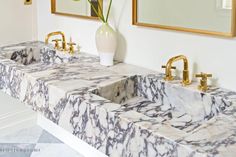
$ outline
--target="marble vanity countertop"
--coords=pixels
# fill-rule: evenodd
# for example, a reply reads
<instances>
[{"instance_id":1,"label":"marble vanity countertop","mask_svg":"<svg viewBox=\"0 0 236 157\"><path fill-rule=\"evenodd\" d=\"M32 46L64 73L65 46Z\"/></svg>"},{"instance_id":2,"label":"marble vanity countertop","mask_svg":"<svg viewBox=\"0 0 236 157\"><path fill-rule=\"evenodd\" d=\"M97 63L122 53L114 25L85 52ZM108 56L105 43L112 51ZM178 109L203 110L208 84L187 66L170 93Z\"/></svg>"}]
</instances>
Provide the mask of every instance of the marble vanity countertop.
<instances>
[{"instance_id":1,"label":"marble vanity countertop","mask_svg":"<svg viewBox=\"0 0 236 157\"><path fill-rule=\"evenodd\" d=\"M0 48L0 89L13 97L18 99L32 107L32 109L42 114L47 118L97 149L109 156L116 157L154 157L158 156L165 157L235 157L236 151L236 93L232 91L219 88L212 88L206 93L202 93L196 90L197 82L187 87L182 87L178 80L170 83L163 81L163 74L135 66L122 63L118 63L111 67L107 67L99 65L99 57L88 54L81 53L67 63L62 62L50 64L44 62L44 58L37 62L37 59L31 59L18 62L12 60L12 56L7 58L7 54L15 48L14 53L19 49L24 49L33 45L40 50L45 49L45 45L41 42L34 41L12 45ZM170 103L176 97L167 94L176 91L180 94L187 93L195 93L190 96L180 97L178 102L185 104L185 111L194 115L197 110L203 110L203 113L199 113L200 119L196 115L191 121L187 115L176 116L178 120L174 120L175 115L166 114L162 112L158 116L154 116L153 111L159 112L155 106L153 109L146 99L133 99L126 104L120 104L100 96L98 89L108 87L113 84L128 79L124 86L129 86L129 78L131 81L138 80L142 82L141 93L148 93L153 97L158 95L153 94L154 90L160 93L155 99L160 99L160 108ZM113 93L113 88L109 88L104 92ZM199 100L189 106L188 103L192 103L195 99ZM133 105L132 111L128 105ZM181 102L184 100L189 100L189 102ZM203 104L201 108L197 105ZM118 92L117 97L122 93ZM166 123L166 116L169 118ZM137 102L141 102L138 107ZM19 55L24 58L25 55ZM182 121L177 121L182 118Z\"/></svg>"}]
</instances>

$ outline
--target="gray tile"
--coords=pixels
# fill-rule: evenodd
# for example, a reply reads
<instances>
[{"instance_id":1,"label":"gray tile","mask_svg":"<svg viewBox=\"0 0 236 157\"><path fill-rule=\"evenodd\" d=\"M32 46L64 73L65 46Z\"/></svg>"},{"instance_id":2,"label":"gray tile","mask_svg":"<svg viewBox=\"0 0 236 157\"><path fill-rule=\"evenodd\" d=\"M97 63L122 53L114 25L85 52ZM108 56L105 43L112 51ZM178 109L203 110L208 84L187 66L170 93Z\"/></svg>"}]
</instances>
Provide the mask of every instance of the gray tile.
<instances>
[{"instance_id":1,"label":"gray tile","mask_svg":"<svg viewBox=\"0 0 236 157\"><path fill-rule=\"evenodd\" d=\"M21 130L4 137L0 137L0 157L55 157L82 157L80 154L62 142L51 134L44 130L38 126L37 126ZM24 152L21 150L25 150Z\"/></svg>"},{"instance_id":2,"label":"gray tile","mask_svg":"<svg viewBox=\"0 0 236 157\"><path fill-rule=\"evenodd\" d=\"M43 129L42 128L38 126L33 126L35 127L26 128L28 129L23 129L14 133L12 133L9 135L2 137L0 137L0 143L37 143L38 140L43 131Z\"/></svg>"},{"instance_id":3,"label":"gray tile","mask_svg":"<svg viewBox=\"0 0 236 157\"><path fill-rule=\"evenodd\" d=\"M33 152L31 156L32 157L85 157L83 156L68 146L64 144L60 143L56 143L54 144L37 144L35 147L35 148L41 150L38 152Z\"/></svg>"},{"instance_id":4,"label":"gray tile","mask_svg":"<svg viewBox=\"0 0 236 157\"><path fill-rule=\"evenodd\" d=\"M44 130L39 138L38 143L63 143L61 141L46 131Z\"/></svg>"},{"instance_id":5,"label":"gray tile","mask_svg":"<svg viewBox=\"0 0 236 157\"><path fill-rule=\"evenodd\" d=\"M35 144L22 144L12 143L10 144L6 143L4 144L0 144L0 157L30 157L35 146Z\"/></svg>"}]
</instances>

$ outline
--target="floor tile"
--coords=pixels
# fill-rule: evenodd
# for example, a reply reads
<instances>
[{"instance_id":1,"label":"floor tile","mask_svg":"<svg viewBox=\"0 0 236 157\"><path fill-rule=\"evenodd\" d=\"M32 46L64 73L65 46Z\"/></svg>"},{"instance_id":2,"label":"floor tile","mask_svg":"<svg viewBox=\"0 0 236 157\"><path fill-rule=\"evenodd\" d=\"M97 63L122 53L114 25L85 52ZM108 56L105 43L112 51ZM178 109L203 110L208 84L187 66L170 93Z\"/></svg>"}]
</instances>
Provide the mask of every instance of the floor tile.
<instances>
[{"instance_id":1,"label":"floor tile","mask_svg":"<svg viewBox=\"0 0 236 157\"><path fill-rule=\"evenodd\" d=\"M37 143L62 143L60 140L50 134L46 131L43 131L40 137L39 138L39 139Z\"/></svg>"},{"instance_id":2,"label":"floor tile","mask_svg":"<svg viewBox=\"0 0 236 157\"><path fill-rule=\"evenodd\" d=\"M0 144L0 157L30 157L35 146L35 144L19 144L15 143L17 144L11 143L12 144L7 143L4 143Z\"/></svg>"},{"instance_id":3,"label":"floor tile","mask_svg":"<svg viewBox=\"0 0 236 157\"><path fill-rule=\"evenodd\" d=\"M0 157L84 157L81 155L71 148L55 137L51 134L44 130L40 127L36 125L36 126L21 130L6 136L0 137ZM21 151L23 150L24 152Z\"/></svg>"},{"instance_id":4,"label":"floor tile","mask_svg":"<svg viewBox=\"0 0 236 157\"><path fill-rule=\"evenodd\" d=\"M78 153L74 150L72 149L68 146L64 144L59 143L57 144L37 144L35 147L35 149L39 149L41 151L37 152L33 152L31 156L32 157L84 157Z\"/></svg>"},{"instance_id":5,"label":"floor tile","mask_svg":"<svg viewBox=\"0 0 236 157\"><path fill-rule=\"evenodd\" d=\"M42 128L38 126L35 126L27 129L25 129L18 131L17 132L6 136L0 137L0 143L37 143L37 142L43 131L43 129Z\"/></svg>"}]
</instances>

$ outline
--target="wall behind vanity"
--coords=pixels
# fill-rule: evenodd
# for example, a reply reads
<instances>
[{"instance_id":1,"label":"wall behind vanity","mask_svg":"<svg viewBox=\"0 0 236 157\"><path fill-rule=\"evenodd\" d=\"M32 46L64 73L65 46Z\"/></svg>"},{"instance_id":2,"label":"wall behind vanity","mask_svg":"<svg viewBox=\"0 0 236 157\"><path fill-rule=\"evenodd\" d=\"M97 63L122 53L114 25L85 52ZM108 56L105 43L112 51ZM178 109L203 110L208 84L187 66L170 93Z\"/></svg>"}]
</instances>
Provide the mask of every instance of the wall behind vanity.
<instances>
[{"instance_id":1,"label":"wall behind vanity","mask_svg":"<svg viewBox=\"0 0 236 157\"><path fill-rule=\"evenodd\" d=\"M0 26L0 46L3 45L20 42L28 40L36 39L37 25L36 15L34 14L36 10L36 3L33 3L33 5L25 6L23 0L1 0L0 3L0 12L1 10L0 19L1 19Z\"/></svg>"},{"instance_id":2,"label":"wall behind vanity","mask_svg":"<svg viewBox=\"0 0 236 157\"><path fill-rule=\"evenodd\" d=\"M162 71L161 66L163 64L171 57L178 54L182 54L187 55L190 61L191 71L198 72L202 71L212 73L216 79L213 80L213 83L229 89L236 90L236 76L234 67L236 67L236 39L225 38L201 35L179 32L146 28L134 26L131 24L132 18L132 0L113 0L112 16L111 20L119 32L119 45L116 58L124 61L127 63L133 64L160 71ZM96 48L94 39L95 31L101 25L98 22L89 20L52 15L50 12L50 0L38 0L37 18L38 20L38 36L40 40L44 40L46 34L52 31L61 30L65 32L68 40L70 34L75 42L79 42L83 48L81 50L96 54ZM106 4L108 0L104 0Z\"/></svg>"}]
</instances>

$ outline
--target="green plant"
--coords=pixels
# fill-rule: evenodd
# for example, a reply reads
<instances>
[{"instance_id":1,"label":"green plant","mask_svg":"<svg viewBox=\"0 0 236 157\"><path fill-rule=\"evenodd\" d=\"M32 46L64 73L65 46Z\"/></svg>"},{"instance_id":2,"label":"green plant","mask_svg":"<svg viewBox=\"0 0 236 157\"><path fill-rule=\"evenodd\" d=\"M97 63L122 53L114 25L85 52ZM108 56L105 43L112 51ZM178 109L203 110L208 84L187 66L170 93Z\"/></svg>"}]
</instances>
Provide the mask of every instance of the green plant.
<instances>
[{"instance_id":1,"label":"green plant","mask_svg":"<svg viewBox=\"0 0 236 157\"><path fill-rule=\"evenodd\" d=\"M98 8L97 8L93 5L91 0L87 0L90 4L95 13L98 17L103 23L107 23L108 21L111 8L112 0L109 1L109 4L106 16L105 18L104 14L102 10L102 7L100 1L98 0ZM82 1L80 0L73 0L76 1Z\"/></svg>"}]
</instances>

